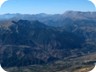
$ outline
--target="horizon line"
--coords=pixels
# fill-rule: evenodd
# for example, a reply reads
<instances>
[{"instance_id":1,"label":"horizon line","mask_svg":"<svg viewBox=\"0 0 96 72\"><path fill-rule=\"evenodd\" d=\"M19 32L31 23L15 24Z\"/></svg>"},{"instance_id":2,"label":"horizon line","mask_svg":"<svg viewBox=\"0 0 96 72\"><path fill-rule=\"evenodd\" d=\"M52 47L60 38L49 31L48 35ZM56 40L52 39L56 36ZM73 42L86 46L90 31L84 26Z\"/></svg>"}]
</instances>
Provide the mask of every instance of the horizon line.
<instances>
[{"instance_id":1,"label":"horizon line","mask_svg":"<svg viewBox=\"0 0 96 72\"><path fill-rule=\"evenodd\" d=\"M1 15L12 14L16 14L29 15L34 15L43 14L50 15L63 14L67 12L86 12L84 13L89 12L96 12L96 11L85 11L73 10L66 10L68 11L64 11L63 13L48 13L44 12L38 13L18 13L20 12L14 13L4 13L0 14Z\"/></svg>"}]
</instances>

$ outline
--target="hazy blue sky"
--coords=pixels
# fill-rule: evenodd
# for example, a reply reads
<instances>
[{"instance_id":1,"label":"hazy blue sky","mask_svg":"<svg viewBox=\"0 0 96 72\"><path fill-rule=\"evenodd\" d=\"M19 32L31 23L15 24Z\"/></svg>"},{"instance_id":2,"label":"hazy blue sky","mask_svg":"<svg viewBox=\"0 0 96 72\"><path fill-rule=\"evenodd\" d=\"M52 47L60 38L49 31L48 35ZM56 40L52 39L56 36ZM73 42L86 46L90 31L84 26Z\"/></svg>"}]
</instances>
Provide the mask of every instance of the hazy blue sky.
<instances>
[{"instance_id":1,"label":"hazy blue sky","mask_svg":"<svg viewBox=\"0 0 96 72\"><path fill-rule=\"evenodd\" d=\"M30 14L45 13L51 14L58 13L64 13L64 12L69 10L82 11L95 11L96 9L92 3L87 0L8 0L8 1L4 3L0 9L0 14L9 13L18 13L29 14L30 12Z\"/></svg>"}]
</instances>

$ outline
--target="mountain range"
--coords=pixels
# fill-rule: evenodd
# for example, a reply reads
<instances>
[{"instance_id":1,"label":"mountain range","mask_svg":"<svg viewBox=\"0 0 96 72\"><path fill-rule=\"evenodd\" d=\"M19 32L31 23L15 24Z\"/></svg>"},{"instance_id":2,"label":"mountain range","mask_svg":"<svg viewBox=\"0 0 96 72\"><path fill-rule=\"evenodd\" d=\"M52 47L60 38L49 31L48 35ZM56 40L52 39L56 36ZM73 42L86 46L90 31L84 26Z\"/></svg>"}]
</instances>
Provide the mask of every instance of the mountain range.
<instances>
[{"instance_id":1,"label":"mountain range","mask_svg":"<svg viewBox=\"0 0 96 72\"><path fill-rule=\"evenodd\" d=\"M33 67L34 69L31 69L35 71L29 71L29 70L26 72L39 72L34 70L35 69L37 69L41 72L44 72L42 70L46 69L45 72L49 70L51 70L50 72L54 72L53 71L50 68L51 65L54 70L54 71L55 72L59 72L61 69L62 71L61 72L65 72L69 70L70 70L73 72L75 72L75 70L81 69L84 67L89 66L96 62L95 56L96 50L96 12L88 12L72 11L68 11L63 14L53 14L55 15L43 14L44 13L34 15L24 14L10 14L0 15L0 61L1 63L4 68L8 68L11 72L11 69L9 68L20 67L27 67L23 69L25 70L27 68ZM57 69L54 67L58 67ZM47 69L45 67L49 68ZM74 67L72 66L75 65ZM16 69L17 70L20 68ZM25 71L20 71L23 72Z\"/></svg>"}]
</instances>

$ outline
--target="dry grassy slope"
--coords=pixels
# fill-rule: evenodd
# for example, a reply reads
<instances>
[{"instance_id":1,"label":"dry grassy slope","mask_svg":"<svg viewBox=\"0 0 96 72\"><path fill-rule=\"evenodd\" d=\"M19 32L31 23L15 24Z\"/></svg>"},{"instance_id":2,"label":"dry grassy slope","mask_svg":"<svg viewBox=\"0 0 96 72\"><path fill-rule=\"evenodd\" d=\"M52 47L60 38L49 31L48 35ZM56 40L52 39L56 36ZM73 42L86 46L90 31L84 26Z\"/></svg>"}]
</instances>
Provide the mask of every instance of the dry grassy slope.
<instances>
[{"instance_id":1,"label":"dry grassy slope","mask_svg":"<svg viewBox=\"0 0 96 72\"><path fill-rule=\"evenodd\" d=\"M78 66L72 69L73 71L71 72L87 72L93 69L95 65L94 63L96 62L96 53L94 53L84 56L74 59L73 60L78 62L79 61L80 61L82 65L80 66Z\"/></svg>"},{"instance_id":2,"label":"dry grassy slope","mask_svg":"<svg viewBox=\"0 0 96 72\"><path fill-rule=\"evenodd\" d=\"M56 63L53 63L45 65L36 65L24 67L18 68L17 67L6 69L10 72L87 72L93 69L94 68L94 64L96 60L96 53L92 53L92 54L80 57L68 59L60 61L61 60L54 62Z\"/></svg>"}]
</instances>

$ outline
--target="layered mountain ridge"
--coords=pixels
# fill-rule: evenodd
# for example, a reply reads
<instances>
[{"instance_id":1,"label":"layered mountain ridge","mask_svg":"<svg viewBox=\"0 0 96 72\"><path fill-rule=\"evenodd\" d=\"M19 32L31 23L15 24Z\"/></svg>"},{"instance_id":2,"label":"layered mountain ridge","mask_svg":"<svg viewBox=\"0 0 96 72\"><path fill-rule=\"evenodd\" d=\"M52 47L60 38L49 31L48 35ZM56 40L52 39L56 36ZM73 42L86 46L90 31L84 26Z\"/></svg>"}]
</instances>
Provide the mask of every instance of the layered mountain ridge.
<instances>
[{"instance_id":1,"label":"layered mountain ridge","mask_svg":"<svg viewBox=\"0 0 96 72\"><path fill-rule=\"evenodd\" d=\"M33 61L37 61L34 63L39 64L38 63L38 59L41 65L42 61L44 63L52 61L56 59L56 60L61 59L63 59L65 57L70 56L71 52L70 52L71 50L76 48L80 48L82 47L81 45L84 41L84 37L80 37L79 35L74 34L70 32L58 30L60 29L58 28L47 26L44 24L38 21L32 21L32 22L25 20L19 20L18 22L14 22L13 20L13 23L9 28L8 30L4 29L1 30L1 41L2 45L1 52L4 49L5 49L3 55L4 55L3 58L5 58L1 61L4 61L3 63L4 64L6 64L10 66L10 64L14 66L16 65L18 66L22 65L25 64L25 66L27 62L31 62L27 64L32 64L35 62ZM9 62L10 60L14 62L12 63L9 64L7 62ZM22 64L22 60L23 58L24 62ZM20 58L21 61L17 60ZM18 65L18 62L20 62L20 64ZM33 59L36 58L37 60ZM19 55L20 52L20 57ZM6 61L5 63L5 60L7 60ZM15 63L16 61L16 64L14 64ZM23 57L22 55L23 53ZM4 45L4 48L3 47ZM27 61L28 60L30 61Z\"/></svg>"},{"instance_id":2,"label":"layered mountain ridge","mask_svg":"<svg viewBox=\"0 0 96 72\"><path fill-rule=\"evenodd\" d=\"M93 64L95 61L95 57L89 60L86 59L85 56L89 57L96 53L96 13L94 12L85 12L75 11L77 12L71 11L69 11L63 14L49 15L45 14L29 15L15 14L12 15L8 14L4 16L2 14L0 17L0 61L3 67L9 68L10 67L21 67L35 65L49 65L48 68L52 63L52 67L59 61L64 63L65 64L59 67L62 68L62 66L64 66L66 71L66 69L70 70L74 67L71 66L76 63L78 63L75 68L81 67L83 64L83 66ZM83 61L79 62L81 58L82 60ZM73 62L73 64L70 64L70 62ZM69 65L67 66L66 64L68 63ZM33 72L35 72L34 70Z\"/></svg>"}]
</instances>

